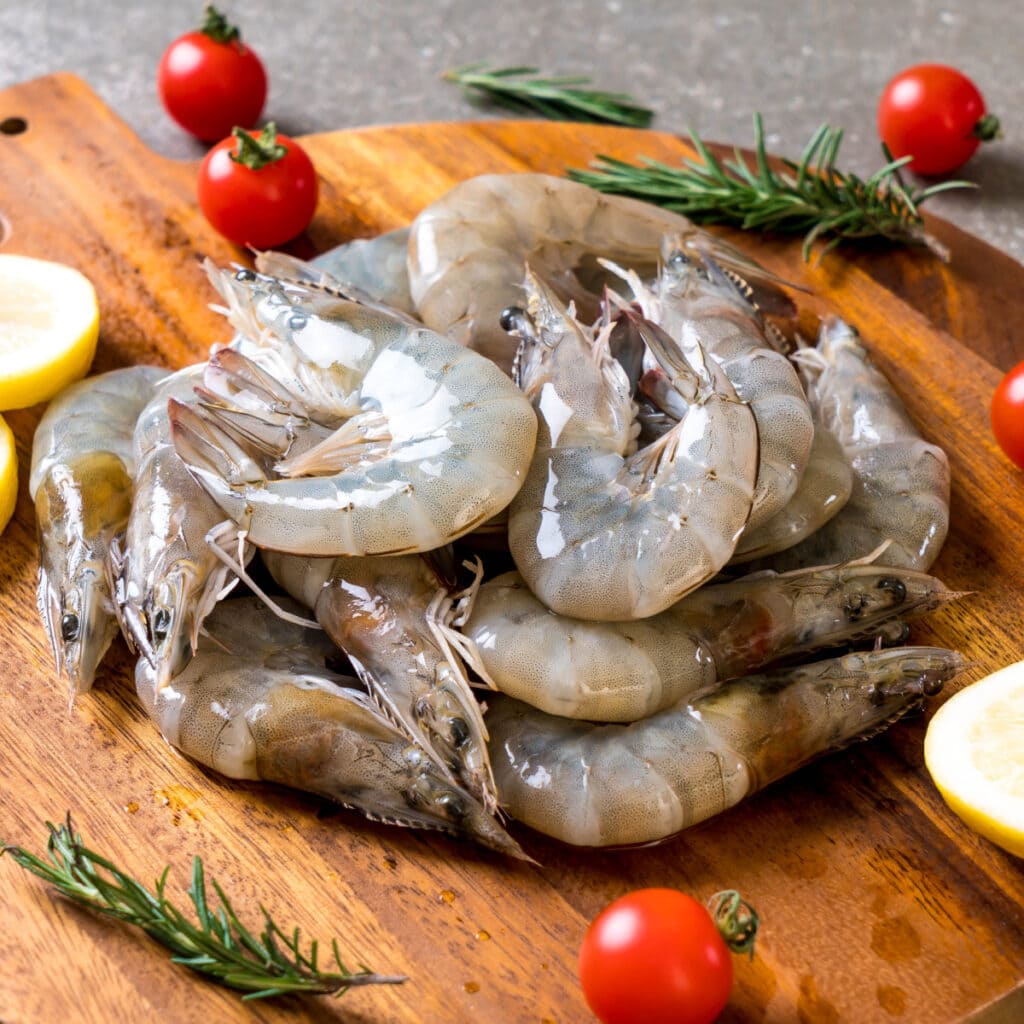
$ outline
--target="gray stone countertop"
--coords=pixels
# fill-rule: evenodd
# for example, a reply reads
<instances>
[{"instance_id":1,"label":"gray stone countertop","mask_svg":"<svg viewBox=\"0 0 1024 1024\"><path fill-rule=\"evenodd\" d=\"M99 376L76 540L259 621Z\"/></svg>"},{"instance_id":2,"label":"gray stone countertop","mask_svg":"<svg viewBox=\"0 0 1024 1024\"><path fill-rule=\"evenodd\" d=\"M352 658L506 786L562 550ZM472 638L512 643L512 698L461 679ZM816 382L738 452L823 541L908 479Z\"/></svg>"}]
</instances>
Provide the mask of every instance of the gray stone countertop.
<instances>
[{"instance_id":1,"label":"gray stone countertop","mask_svg":"<svg viewBox=\"0 0 1024 1024\"><path fill-rule=\"evenodd\" d=\"M1024 80L1019 67L1024 51L1024 5L1018 0L861 0L858 4L828 0L661 0L527 0L498 4L474 0L388 0L353 3L304 0L220 0L265 64L271 84L265 115L290 135L378 124L477 119L504 115L470 104L458 89L439 78L444 68L476 61L535 65L551 73L589 74L601 88L627 92L657 111L654 128L681 134L692 128L704 139L746 146L752 142L752 112L762 112L770 151L795 157L822 121L845 129L839 166L866 176L883 162L875 126L876 101L889 78L904 67L921 62L952 63L973 78L1002 122L1004 138L983 148L956 174L977 184L979 189L936 196L927 208L1024 261ZM185 135L164 113L156 92L155 71L165 45L200 21L202 3L177 0L0 0L0 87L63 69L80 74L153 150L175 158L196 158L206 149Z\"/></svg>"}]
</instances>

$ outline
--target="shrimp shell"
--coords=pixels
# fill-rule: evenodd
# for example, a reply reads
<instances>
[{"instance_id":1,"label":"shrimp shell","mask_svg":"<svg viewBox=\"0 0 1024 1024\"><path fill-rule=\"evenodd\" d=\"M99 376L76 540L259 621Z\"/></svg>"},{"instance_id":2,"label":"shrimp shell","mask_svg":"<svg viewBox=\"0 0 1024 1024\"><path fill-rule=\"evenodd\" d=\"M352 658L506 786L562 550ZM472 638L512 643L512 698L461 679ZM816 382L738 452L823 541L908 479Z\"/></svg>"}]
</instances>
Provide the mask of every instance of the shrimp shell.
<instances>
[{"instance_id":1,"label":"shrimp shell","mask_svg":"<svg viewBox=\"0 0 1024 1024\"><path fill-rule=\"evenodd\" d=\"M810 455L814 431L811 411L798 376L788 359L774 348L766 336L763 321L732 279L715 261L711 253L688 252L685 237L665 237L662 250L663 264L653 285L648 289L630 274L639 304L646 317L661 326L680 346L685 355L697 344L724 369L739 398L749 404L757 423L759 455L758 476L748 529L756 528L777 514L795 493Z\"/></svg>"},{"instance_id":2,"label":"shrimp shell","mask_svg":"<svg viewBox=\"0 0 1024 1024\"><path fill-rule=\"evenodd\" d=\"M408 251L409 289L417 311L427 325L480 352L509 372L517 349L499 325L504 308L522 303L523 270L527 264L563 302L574 301L585 320L594 320L603 286L611 278L597 263L602 257L646 275L656 270L663 235L678 234L716 253L720 260L763 282L775 279L741 253L700 230L684 217L644 202L600 192L564 178L526 173L482 175L460 183L418 215L411 226Z\"/></svg>"},{"instance_id":3,"label":"shrimp shell","mask_svg":"<svg viewBox=\"0 0 1024 1024\"><path fill-rule=\"evenodd\" d=\"M537 422L528 402L495 366L474 353L406 320L338 297L326 289L252 274L210 271L230 304L232 323L275 358L249 388L235 376L232 391L206 397L200 410L171 409L175 447L196 477L255 546L311 556L397 554L435 549L471 530L507 505L522 483L533 450ZM279 410L293 407L303 414L290 418L288 428L276 426ZM254 435L241 436L238 423L245 416L255 425ZM292 367L294 379L287 382L273 367ZM302 437L312 430L318 443L310 449ZM205 386L215 392L219 378L206 375Z\"/></svg>"},{"instance_id":4,"label":"shrimp shell","mask_svg":"<svg viewBox=\"0 0 1024 1024\"><path fill-rule=\"evenodd\" d=\"M715 574L729 559L749 514L757 465L757 430L749 407L737 400L725 376L691 356L693 365L677 357L670 340L658 337L656 327L648 331L648 342L674 361L673 379L688 399L687 416L655 444L627 456L635 435L630 389L624 371L607 349L608 329L593 339L537 278L526 275L535 337L526 339L522 386L537 410L541 432L526 481L509 508L509 546L518 569L536 595L555 612L580 618L606 620L637 619L660 612Z\"/></svg>"},{"instance_id":5,"label":"shrimp shell","mask_svg":"<svg viewBox=\"0 0 1024 1024\"><path fill-rule=\"evenodd\" d=\"M40 556L37 602L53 651L58 674L67 673L70 698L91 688L98 667L118 628L108 566L110 547L128 526L135 463L131 442L136 420L167 370L140 365L91 377L65 389L48 406L35 431L28 492L35 502Z\"/></svg>"},{"instance_id":6,"label":"shrimp shell","mask_svg":"<svg viewBox=\"0 0 1024 1024\"><path fill-rule=\"evenodd\" d=\"M759 573L729 582L701 587L662 613L634 622L593 622L556 615L535 598L517 573L506 573L481 585L463 631L475 647L482 665L500 691L551 714L591 721L628 722L647 717L728 679L749 674L773 662L872 637L896 616L904 620L921 615L958 596L930 575L869 565L843 565L801 570L785 574Z\"/></svg>"},{"instance_id":7,"label":"shrimp shell","mask_svg":"<svg viewBox=\"0 0 1024 1024\"><path fill-rule=\"evenodd\" d=\"M172 446L168 402L191 394L205 367L200 364L182 369L162 382L138 419L133 438L133 451L137 467L130 515L122 545L112 552L120 619L127 638L156 670L161 683L168 681L190 649L195 650L203 620L224 593L237 582L206 538L215 530L223 546L234 547L238 541L237 532L180 459ZM251 557L252 548L243 544L242 561Z\"/></svg>"},{"instance_id":8,"label":"shrimp shell","mask_svg":"<svg viewBox=\"0 0 1024 1024\"><path fill-rule=\"evenodd\" d=\"M169 743L198 762L230 778L270 781L323 796L376 820L392 824L445 831L518 858L526 856L496 820L466 792L436 771L431 760L388 720L355 681L327 669L324 663L338 653L325 636L277 618L256 599L244 598L219 605L207 618L205 635L195 656L178 668L169 685L161 685L156 671L144 658L138 661L135 685L144 708Z\"/></svg>"},{"instance_id":9,"label":"shrimp shell","mask_svg":"<svg viewBox=\"0 0 1024 1024\"><path fill-rule=\"evenodd\" d=\"M619 846L658 842L730 808L750 794L821 755L877 733L934 694L966 665L959 653L937 648L901 648L855 654L735 680L710 693L629 725L595 725L549 715L505 696L494 697L487 719L491 732L491 751L500 798L512 816L544 834L577 846Z\"/></svg>"},{"instance_id":10,"label":"shrimp shell","mask_svg":"<svg viewBox=\"0 0 1024 1024\"><path fill-rule=\"evenodd\" d=\"M948 531L950 482L948 459L940 447L924 441L886 377L873 365L855 330L837 318L823 324L817 347L796 353L812 402L821 408L822 422L840 442L854 473L851 498L836 516L801 543L755 564L781 570L859 557L889 541L877 564L927 571L937 557Z\"/></svg>"}]
</instances>

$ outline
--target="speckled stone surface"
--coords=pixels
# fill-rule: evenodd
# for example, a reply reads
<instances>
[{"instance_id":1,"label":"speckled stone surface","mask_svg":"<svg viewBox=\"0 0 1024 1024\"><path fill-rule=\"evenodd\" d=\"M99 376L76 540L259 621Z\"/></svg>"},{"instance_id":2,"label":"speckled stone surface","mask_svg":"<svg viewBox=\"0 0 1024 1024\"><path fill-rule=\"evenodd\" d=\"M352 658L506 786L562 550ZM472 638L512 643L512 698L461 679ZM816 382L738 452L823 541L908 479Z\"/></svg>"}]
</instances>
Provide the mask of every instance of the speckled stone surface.
<instances>
[{"instance_id":1,"label":"speckled stone surface","mask_svg":"<svg viewBox=\"0 0 1024 1024\"><path fill-rule=\"evenodd\" d=\"M367 125L504 116L472 105L439 75L450 66L481 60L537 65L552 73L589 73L602 88L627 91L658 112L654 128L683 134L690 127L706 139L749 146L754 110L762 111L770 149L796 157L813 130L825 120L846 130L840 164L866 176L882 162L875 127L876 101L888 78L907 65L927 61L956 64L976 81L1004 127L1004 138L978 152L958 175L978 184L978 190L935 197L931 209L1024 261L1024 5L1018 0L925 0L838 2L806 0L667 0L645 3L616 0L525 0L497 4L473 0L386 0L355 3L303 0L221 0L266 64L271 90L265 114L291 134ZM62 69L78 73L156 152L185 159L205 152L165 116L155 90L155 69L166 43L198 22L203 3L177 0L0 0L0 87ZM0 109L0 119L18 113Z\"/></svg>"}]
</instances>

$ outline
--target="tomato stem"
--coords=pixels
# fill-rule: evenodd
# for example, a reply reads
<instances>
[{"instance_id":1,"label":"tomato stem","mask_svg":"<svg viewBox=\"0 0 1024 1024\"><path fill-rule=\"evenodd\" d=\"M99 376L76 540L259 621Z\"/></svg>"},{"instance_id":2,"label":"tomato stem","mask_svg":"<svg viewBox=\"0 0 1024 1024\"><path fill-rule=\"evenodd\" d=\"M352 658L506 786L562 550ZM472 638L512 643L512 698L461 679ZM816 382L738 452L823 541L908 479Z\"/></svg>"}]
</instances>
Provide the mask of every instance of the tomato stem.
<instances>
[{"instance_id":1,"label":"tomato stem","mask_svg":"<svg viewBox=\"0 0 1024 1024\"><path fill-rule=\"evenodd\" d=\"M229 153L231 160L255 171L280 160L288 153L287 147L278 142L275 122L271 121L262 129L258 137L237 126L232 129L232 134L238 142L237 151Z\"/></svg>"},{"instance_id":2,"label":"tomato stem","mask_svg":"<svg viewBox=\"0 0 1024 1024\"><path fill-rule=\"evenodd\" d=\"M224 15L211 5L205 7L204 21L200 31L215 42L225 44L235 41L240 41L240 33L238 27L229 23Z\"/></svg>"},{"instance_id":3,"label":"tomato stem","mask_svg":"<svg viewBox=\"0 0 1024 1024\"><path fill-rule=\"evenodd\" d=\"M984 114L977 122L974 126L972 133L975 137L982 141L991 141L1002 136L1001 126L999 120L995 115L989 114Z\"/></svg>"},{"instance_id":4,"label":"tomato stem","mask_svg":"<svg viewBox=\"0 0 1024 1024\"><path fill-rule=\"evenodd\" d=\"M734 890L723 890L711 897L707 905L710 914L724 941L733 953L748 953L753 959L755 939L759 923L758 913Z\"/></svg>"}]
</instances>

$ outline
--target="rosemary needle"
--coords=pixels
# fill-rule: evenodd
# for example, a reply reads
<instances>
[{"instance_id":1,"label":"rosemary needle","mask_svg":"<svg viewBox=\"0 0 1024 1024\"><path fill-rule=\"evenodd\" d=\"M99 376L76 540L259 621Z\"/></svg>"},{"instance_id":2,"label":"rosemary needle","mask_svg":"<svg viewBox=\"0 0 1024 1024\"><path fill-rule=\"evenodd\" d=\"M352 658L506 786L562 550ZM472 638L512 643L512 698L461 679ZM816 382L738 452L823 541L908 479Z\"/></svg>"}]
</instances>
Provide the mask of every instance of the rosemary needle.
<instances>
[{"instance_id":1,"label":"rosemary needle","mask_svg":"<svg viewBox=\"0 0 1024 1024\"><path fill-rule=\"evenodd\" d=\"M298 929L286 934L262 906L263 928L258 938L241 923L225 893L214 879L210 881L220 905L210 906L201 858L195 856L189 894L197 923L177 909L164 894L169 868L164 868L153 893L116 867L112 862L86 847L74 830L70 815L59 828L48 822L47 861L21 848L0 843L0 855L9 854L20 866L48 882L72 901L139 927L173 953L172 961L209 976L224 986L244 992L243 999L256 999L291 994L341 995L351 987L373 984L397 984L406 981L405 977L377 975L362 965L353 973L343 963L336 938L331 942L332 959L323 970L318 963L318 944L314 939L303 953Z\"/></svg>"},{"instance_id":2,"label":"rosemary needle","mask_svg":"<svg viewBox=\"0 0 1024 1024\"><path fill-rule=\"evenodd\" d=\"M971 182L949 181L914 190L906 185L899 172L910 158L895 160L886 152L887 162L867 180L838 170L836 165L843 132L824 124L813 134L798 162L784 159L782 172L768 164L761 115L754 115L755 161L753 168L737 149L732 161L719 162L695 133L689 133L700 160L687 160L678 168L643 157L639 165L600 155L588 170L569 169L568 176L595 189L646 200L683 214L700 223L721 223L747 229L804 235L803 254L806 261L816 240L826 240L823 254L845 239L882 238L906 244L925 245L943 259L949 259L944 247L925 232L919 208L924 201L942 191L972 187Z\"/></svg>"},{"instance_id":3,"label":"rosemary needle","mask_svg":"<svg viewBox=\"0 0 1024 1024\"><path fill-rule=\"evenodd\" d=\"M592 81L586 76L545 77L536 67L488 68L484 62L447 70L442 77L459 85L471 95L484 97L499 105L523 113L535 113L549 119L583 122L608 123L643 128L650 125L654 112L641 106L630 95L584 88Z\"/></svg>"}]
</instances>

